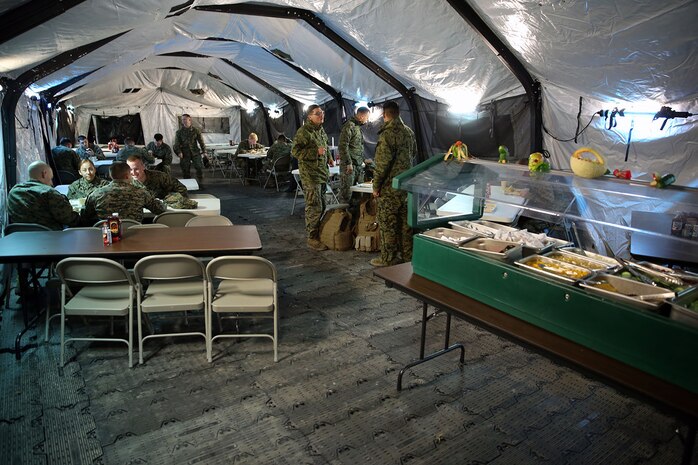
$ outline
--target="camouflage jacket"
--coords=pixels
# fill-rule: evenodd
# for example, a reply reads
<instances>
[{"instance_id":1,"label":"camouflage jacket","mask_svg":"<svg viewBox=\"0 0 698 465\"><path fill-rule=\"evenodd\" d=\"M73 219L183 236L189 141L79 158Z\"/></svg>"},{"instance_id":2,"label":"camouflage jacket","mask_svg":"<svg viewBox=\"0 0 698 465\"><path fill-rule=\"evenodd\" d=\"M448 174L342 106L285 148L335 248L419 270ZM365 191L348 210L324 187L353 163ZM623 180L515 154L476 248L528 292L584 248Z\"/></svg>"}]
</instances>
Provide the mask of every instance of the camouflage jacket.
<instances>
[{"instance_id":1,"label":"camouflage jacket","mask_svg":"<svg viewBox=\"0 0 698 465\"><path fill-rule=\"evenodd\" d=\"M193 126L189 128L181 128L176 131L173 147L174 153L179 155L180 154L185 158L201 154L201 153L205 152L205 144L201 132Z\"/></svg>"},{"instance_id":2,"label":"camouflage jacket","mask_svg":"<svg viewBox=\"0 0 698 465\"><path fill-rule=\"evenodd\" d=\"M162 159L161 164L166 166L171 165L173 157L172 151L171 147L167 144L163 142L160 146L156 146L155 142L150 142L146 147L146 151L151 152L155 159Z\"/></svg>"},{"instance_id":3,"label":"camouflage jacket","mask_svg":"<svg viewBox=\"0 0 698 465\"><path fill-rule=\"evenodd\" d=\"M59 145L59 146L52 148L51 151L56 170L63 170L73 172L77 174L79 170L80 157L70 148Z\"/></svg>"},{"instance_id":4,"label":"camouflage jacket","mask_svg":"<svg viewBox=\"0 0 698 465\"><path fill-rule=\"evenodd\" d=\"M8 194L7 201L7 209L12 223L35 223L43 225L53 230L60 230L67 226L77 226L80 222L80 215L74 211L68 199L54 188L34 180L29 181L15 185Z\"/></svg>"},{"instance_id":5,"label":"camouflage jacket","mask_svg":"<svg viewBox=\"0 0 698 465\"><path fill-rule=\"evenodd\" d=\"M403 120L398 115L398 117L384 124L380 130L374 160L374 191L385 192L393 192L392 181L393 177L412 167L412 160L416 153L416 142L414 134L412 130L404 124ZM393 157L395 157L395 161L389 173L387 171Z\"/></svg>"},{"instance_id":6,"label":"camouflage jacket","mask_svg":"<svg viewBox=\"0 0 698 465\"><path fill-rule=\"evenodd\" d=\"M90 223L94 223L115 213L119 214L120 218L126 218L141 222L143 218L143 209L147 207L154 215L166 211L163 203L155 198L147 189L140 188L125 180L115 180L105 186L95 190L87 197L83 217Z\"/></svg>"},{"instance_id":7,"label":"camouflage jacket","mask_svg":"<svg viewBox=\"0 0 698 465\"><path fill-rule=\"evenodd\" d=\"M268 150L266 159L264 159L264 165L267 167L272 167L275 161L280 158L291 154L292 147L290 143L276 141Z\"/></svg>"},{"instance_id":8,"label":"camouflage jacket","mask_svg":"<svg viewBox=\"0 0 698 465\"><path fill-rule=\"evenodd\" d=\"M129 157L133 155L140 156L144 163L154 163L155 159L153 156L148 153L145 149L133 146L126 145L120 149L116 157L116 161L126 162Z\"/></svg>"},{"instance_id":9,"label":"camouflage jacket","mask_svg":"<svg viewBox=\"0 0 698 465\"><path fill-rule=\"evenodd\" d=\"M153 196L159 199L163 199L173 193L178 193L185 197L188 196L186 187L178 180L166 173L160 171L150 170L145 170L146 180L142 183L134 181L137 185L142 186L149 190Z\"/></svg>"},{"instance_id":10,"label":"camouflage jacket","mask_svg":"<svg viewBox=\"0 0 698 465\"><path fill-rule=\"evenodd\" d=\"M98 177L95 177L92 182L88 182L83 177L71 183L68 189L67 198L72 200L73 199L85 198L94 190L100 187L102 187L108 184L107 181Z\"/></svg>"},{"instance_id":11,"label":"camouflage jacket","mask_svg":"<svg viewBox=\"0 0 698 465\"><path fill-rule=\"evenodd\" d=\"M242 153L247 153L253 150L257 150L265 148L262 144L256 143L254 145L250 145L248 140L245 140L240 142L236 150L235 156L236 154L236 156Z\"/></svg>"},{"instance_id":12,"label":"camouflage jacket","mask_svg":"<svg viewBox=\"0 0 698 465\"><path fill-rule=\"evenodd\" d=\"M327 183L329 176L328 164L332 157L328 145L328 137L323 127L313 124L308 120L297 132L294 138L292 152L293 157L297 158L299 162L299 169L301 177L311 182L322 183ZM318 156L318 147L326 147L325 156Z\"/></svg>"},{"instance_id":13,"label":"camouflage jacket","mask_svg":"<svg viewBox=\"0 0 698 465\"><path fill-rule=\"evenodd\" d=\"M357 119L353 117L343 125L340 134L338 148L342 166L348 166L350 162L355 166L362 165L364 158L364 142L362 133L360 127L361 125Z\"/></svg>"},{"instance_id":14,"label":"camouflage jacket","mask_svg":"<svg viewBox=\"0 0 698 465\"><path fill-rule=\"evenodd\" d=\"M88 159L92 156L95 156L99 160L105 160L106 158L101 148L96 145L90 144L88 149L92 149L93 155L89 154L86 148L80 146L74 150L81 160Z\"/></svg>"}]
</instances>

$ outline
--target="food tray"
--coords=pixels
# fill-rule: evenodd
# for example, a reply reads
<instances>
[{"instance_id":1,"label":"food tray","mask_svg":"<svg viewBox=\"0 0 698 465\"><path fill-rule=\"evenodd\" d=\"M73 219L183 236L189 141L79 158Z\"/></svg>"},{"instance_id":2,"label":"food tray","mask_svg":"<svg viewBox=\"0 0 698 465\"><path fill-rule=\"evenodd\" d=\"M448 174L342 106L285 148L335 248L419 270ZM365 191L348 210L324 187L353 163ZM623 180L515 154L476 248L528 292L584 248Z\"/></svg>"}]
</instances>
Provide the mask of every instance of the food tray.
<instances>
[{"instance_id":1,"label":"food tray","mask_svg":"<svg viewBox=\"0 0 698 465\"><path fill-rule=\"evenodd\" d=\"M511 227L483 220L476 221L464 220L459 221L452 221L448 223L450 224L454 230L462 231L475 232L482 236L493 236L498 230L507 231L514 231L517 229Z\"/></svg>"},{"instance_id":2,"label":"food tray","mask_svg":"<svg viewBox=\"0 0 698 465\"><path fill-rule=\"evenodd\" d=\"M578 254L589 258L595 261L600 262L606 264L608 270L616 270L621 268L620 263L613 258L602 255L584 250L574 247L564 247L559 250L571 253Z\"/></svg>"},{"instance_id":3,"label":"food tray","mask_svg":"<svg viewBox=\"0 0 698 465\"><path fill-rule=\"evenodd\" d=\"M419 235L421 235L440 242L456 247L479 236L473 231L459 231L443 227L439 227L424 232Z\"/></svg>"},{"instance_id":4,"label":"food tray","mask_svg":"<svg viewBox=\"0 0 698 465\"><path fill-rule=\"evenodd\" d=\"M667 301L671 307L670 318L687 324L691 326L698 327L698 312L691 310L687 306L698 299L698 287L692 287L681 292L673 298Z\"/></svg>"},{"instance_id":5,"label":"food tray","mask_svg":"<svg viewBox=\"0 0 698 465\"><path fill-rule=\"evenodd\" d=\"M654 309L658 307L662 304L664 299L673 297L674 292L629 279L604 273L599 273L580 283L580 286L592 293L633 304L637 306ZM609 290L596 286L592 283L606 283L618 291Z\"/></svg>"},{"instance_id":6,"label":"food tray","mask_svg":"<svg viewBox=\"0 0 698 465\"><path fill-rule=\"evenodd\" d=\"M460 249L484 255L496 259L504 261L512 261L520 259L522 255L522 249L521 245L513 242L502 241L486 238L476 238L459 246Z\"/></svg>"},{"instance_id":7,"label":"food tray","mask_svg":"<svg viewBox=\"0 0 698 465\"><path fill-rule=\"evenodd\" d=\"M609 270L610 268L606 263L594 260L590 257L562 250L555 250L545 254L546 257L561 261L586 268L596 272ZM620 265L616 262L616 268Z\"/></svg>"},{"instance_id":8,"label":"food tray","mask_svg":"<svg viewBox=\"0 0 698 465\"><path fill-rule=\"evenodd\" d=\"M587 278L592 275L592 270L562 262L540 255L532 255L515 262L516 265L542 275L546 276L569 283L574 283L579 280Z\"/></svg>"}]
</instances>

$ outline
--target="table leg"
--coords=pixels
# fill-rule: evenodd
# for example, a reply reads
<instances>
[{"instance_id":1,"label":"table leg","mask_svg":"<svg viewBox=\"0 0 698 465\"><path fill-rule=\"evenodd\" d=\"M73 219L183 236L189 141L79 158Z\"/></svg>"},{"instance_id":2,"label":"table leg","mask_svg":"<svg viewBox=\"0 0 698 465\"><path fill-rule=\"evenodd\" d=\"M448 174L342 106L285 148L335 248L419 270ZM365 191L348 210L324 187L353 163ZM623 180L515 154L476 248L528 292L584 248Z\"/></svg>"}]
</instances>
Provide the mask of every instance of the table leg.
<instances>
[{"instance_id":1,"label":"table leg","mask_svg":"<svg viewBox=\"0 0 698 465\"><path fill-rule=\"evenodd\" d=\"M397 387L398 392L402 390L402 378L407 370L448 353L458 349L460 350L460 366L464 365L464 346L460 343L458 343L448 346L450 336L451 312L447 312L446 331L445 344L444 348L425 357L424 355L426 334L427 314L427 303L423 301L423 314L421 326L420 355L419 359L404 366L398 374Z\"/></svg>"}]
</instances>

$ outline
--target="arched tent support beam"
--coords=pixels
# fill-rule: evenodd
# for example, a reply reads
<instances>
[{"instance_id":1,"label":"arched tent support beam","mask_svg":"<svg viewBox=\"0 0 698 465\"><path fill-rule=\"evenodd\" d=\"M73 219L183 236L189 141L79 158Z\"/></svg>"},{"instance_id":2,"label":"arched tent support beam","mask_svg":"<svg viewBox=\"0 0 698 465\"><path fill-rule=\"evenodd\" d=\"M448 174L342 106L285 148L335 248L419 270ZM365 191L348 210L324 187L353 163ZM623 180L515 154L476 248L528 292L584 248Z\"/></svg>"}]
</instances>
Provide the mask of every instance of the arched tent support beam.
<instances>
[{"instance_id":1,"label":"arched tent support beam","mask_svg":"<svg viewBox=\"0 0 698 465\"><path fill-rule=\"evenodd\" d=\"M6 179L8 187L12 187L16 182L16 172L17 166L15 116L16 112L16 106L22 93L33 83L76 61L82 57L130 31L129 30L67 51L52 58L25 72L13 80L6 80L4 84L8 90L0 108L0 114L2 118L3 143L6 165Z\"/></svg>"},{"instance_id":2,"label":"arched tent support beam","mask_svg":"<svg viewBox=\"0 0 698 465\"><path fill-rule=\"evenodd\" d=\"M417 141L418 151L425 152L417 102L413 88L408 89L404 84L326 25L318 16L307 10L269 5L246 3L238 4L206 5L195 6L194 9L202 11L255 16L302 20L351 56L400 93L407 103L411 111L415 127L415 133Z\"/></svg>"},{"instance_id":3,"label":"arched tent support beam","mask_svg":"<svg viewBox=\"0 0 698 465\"><path fill-rule=\"evenodd\" d=\"M209 73L209 76L219 81L220 83L250 100L256 103L261 110L263 111L266 129L270 139L270 146L274 142L273 140L270 121L269 120L269 115L264 106L263 102L256 99L250 95L243 92L219 78Z\"/></svg>"},{"instance_id":4,"label":"arched tent support beam","mask_svg":"<svg viewBox=\"0 0 698 465\"><path fill-rule=\"evenodd\" d=\"M0 45L64 13L75 6L84 2L85 0L33 0L7 11L0 16L0 22L3 26L0 30Z\"/></svg>"},{"instance_id":5,"label":"arched tent support beam","mask_svg":"<svg viewBox=\"0 0 698 465\"><path fill-rule=\"evenodd\" d=\"M321 88L335 99L340 110L343 108L343 99L341 93L331 86L313 76L298 66L280 57L264 47L263 50L274 56L278 60ZM338 114L339 121L338 121L340 128L342 124L341 115L341 110Z\"/></svg>"},{"instance_id":6,"label":"arched tent support beam","mask_svg":"<svg viewBox=\"0 0 698 465\"><path fill-rule=\"evenodd\" d=\"M447 0L451 6L482 38L485 43L500 60L514 75L520 82L524 88L530 100L531 124L531 152L540 152L543 148L542 121L542 108L540 83L533 78L523 64L491 29L465 0Z\"/></svg>"},{"instance_id":7,"label":"arched tent support beam","mask_svg":"<svg viewBox=\"0 0 698 465\"><path fill-rule=\"evenodd\" d=\"M73 85L97 71L103 67L99 67L95 69L74 77L62 83L44 90L42 94L47 100L55 103L56 95L63 91L65 89Z\"/></svg>"}]
</instances>

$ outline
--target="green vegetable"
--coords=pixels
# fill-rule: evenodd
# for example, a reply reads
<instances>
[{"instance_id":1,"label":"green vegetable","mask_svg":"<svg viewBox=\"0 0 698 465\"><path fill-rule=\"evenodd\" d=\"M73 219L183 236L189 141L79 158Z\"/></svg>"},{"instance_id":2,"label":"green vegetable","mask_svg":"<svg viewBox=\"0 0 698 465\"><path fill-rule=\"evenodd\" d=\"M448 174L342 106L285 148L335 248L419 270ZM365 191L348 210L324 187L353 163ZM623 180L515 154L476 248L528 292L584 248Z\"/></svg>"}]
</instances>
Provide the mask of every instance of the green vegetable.
<instances>
[{"instance_id":1,"label":"green vegetable","mask_svg":"<svg viewBox=\"0 0 698 465\"><path fill-rule=\"evenodd\" d=\"M629 279L633 278L633 275L628 271L623 271L620 276L624 278L628 278Z\"/></svg>"}]
</instances>

